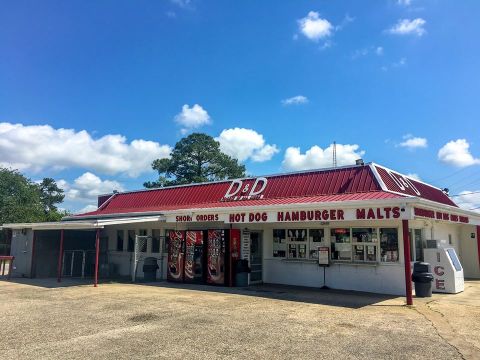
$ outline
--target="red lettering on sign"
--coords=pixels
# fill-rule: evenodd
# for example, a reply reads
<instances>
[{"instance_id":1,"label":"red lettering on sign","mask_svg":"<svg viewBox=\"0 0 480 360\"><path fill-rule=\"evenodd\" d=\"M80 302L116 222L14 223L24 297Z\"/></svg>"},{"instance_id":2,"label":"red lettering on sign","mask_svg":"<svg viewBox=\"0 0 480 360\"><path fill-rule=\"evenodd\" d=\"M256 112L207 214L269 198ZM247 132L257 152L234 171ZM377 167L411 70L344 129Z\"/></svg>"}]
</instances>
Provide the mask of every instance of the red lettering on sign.
<instances>
[{"instance_id":1,"label":"red lettering on sign","mask_svg":"<svg viewBox=\"0 0 480 360\"><path fill-rule=\"evenodd\" d=\"M368 211L367 215L367 219L375 219L375 214L372 208L369 208Z\"/></svg>"},{"instance_id":2,"label":"red lettering on sign","mask_svg":"<svg viewBox=\"0 0 480 360\"><path fill-rule=\"evenodd\" d=\"M399 207L395 207L392 209L393 217L394 218L400 218L400 209Z\"/></svg>"},{"instance_id":3,"label":"red lettering on sign","mask_svg":"<svg viewBox=\"0 0 480 360\"><path fill-rule=\"evenodd\" d=\"M363 219L364 221L366 214L365 209L356 209L356 218L359 219Z\"/></svg>"},{"instance_id":4,"label":"red lettering on sign","mask_svg":"<svg viewBox=\"0 0 480 360\"><path fill-rule=\"evenodd\" d=\"M444 280L436 279L435 284L436 282L436 289L441 290L445 290L445 282Z\"/></svg>"},{"instance_id":5,"label":"red lettering on sign","mask_svg":"<svg viewBox=\"0 0 480 360\"><path fill-rule=\"evenodd\" d=\"M337 219L336 216L336 210L330 210L330 218L331 220L335 220Z\"/></svg>"},{"instance_id":6,"label":"red lettering on sign","mask_svg":"<svg viewBox=\"0 0 480 360\"><path fill-rule=\"evenodd\" d=\"M381 213L381 209L379 208L377 208L377 219L384 219L384 217Z\"/></svg>"},{"instance_id":7,"label":"red lettering on sign","mask_svg":"<svg viewBox=\"0 0 480 360\"><path fill-rule=\"evenodd\" d=\"M337 210L337 219L340 220L344 220L344 211L342 210Z\"/></svg>"},{"instance_id":8,"label":"red lettering on sign","mask_svg":"<svg viewBox=\"0 0 480 360\"><path fill-rule=\"evenodd\" d=\"M327 210L323 210L322 213L322 218L325 222L326 221L329 219L329 214Z\"/></svg>"},{"instance_id":9,"label":"red lettering on sign","mask_svg":"<svg viewBox=\"0 0 480 360\"><path fill-rule=\"evenodd\" d=\"M444 267L442 266L435 266L434 269L434 273L438 276L443 276L445 272L444 271Z\"/></svg>"}]
</instances>

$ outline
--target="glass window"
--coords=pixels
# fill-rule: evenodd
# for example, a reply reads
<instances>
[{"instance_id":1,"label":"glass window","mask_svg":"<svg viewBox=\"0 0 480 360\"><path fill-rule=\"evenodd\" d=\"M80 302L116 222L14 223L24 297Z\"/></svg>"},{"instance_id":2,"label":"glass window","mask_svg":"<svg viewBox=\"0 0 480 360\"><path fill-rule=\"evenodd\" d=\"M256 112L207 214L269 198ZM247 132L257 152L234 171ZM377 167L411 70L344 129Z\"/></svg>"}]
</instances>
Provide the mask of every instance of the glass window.
<instances>
[{"instance_id":1,"label":"glass window","mask_svg":"<svg viewBox=\"0 0 480 360\"><path fill-rule=\"evenodd\" d=\"M147 252L147 244L148 240L147 235L147 230L145 229L140 229L139 232L139 236L141 236L144 238L139 239L139 251L142 252Z\"/></svg>"},{"instance_id":2,"label":"glass window","mask_svg":"<svg viewBox=\"0 0 480 360\"><path fill-rule=\"evenodd\" d=\"M134 251L135 239L135 230L128 230L128 243L127 250L128 252L132 252Z\"/></svg>"},{"instance_id":3,"label":"glass window","mask_svg":"<svg viewBox=\"0 0 480 360\"><path fill-rule=\"evenodd\" d=\"M123 251L124 237L124 230L117 230L117 235L116 250L119 251Z\"/></svg>"},{"instance_id":4,"label":"glass window","mask_svg":"<svg viewBox=\"0 0 480 360\"><path fill-rule=\"evenodd\" d=\"M380 244L381 250L380 257L382 262L399 262L399 253L398 234L398 230L395 228L380 228Z\"/></svg>"},{"instance_id":5,"label":"glass window","mask_svg":"<svg viewBox=\"0 0 480 360\"><path fill-rule=\"evenodd\" d=\"M423 261L424 257L423 256L423 251L424 247L422 235L422 230L420 229L410 229L410 260L413 261Z\"/></svg>"},{"instance_id":6,"label":"glass window","mask_svg":"<svg viewBox=\"0 0 480 360\"><path fill-rule=\"evenodd\" d=\"M378 243L377 234L377 229L373 228L353 228L352 231L353 255L353 261L360 261L373 262L377 260L376 255L377 253L376 248Z\"/></svg>"},{"instance_id":7,"label":"glass window","mask_svg":"<svg viewBox=\"0 0 480 360\"><path fill-rule=\"evenodd\" d=\"M286 257L287 244L286 243L286 230L277 229L273 229L273 257L277 257L284 258Z\"/></svg>"},{"instance_id":8,"label":"glass window","mask_svg":"<svg viewBox=\"0 0 480 360\"><path fill-rule=\"evenodd\" d=\"M352 261L352 248L350 236L350 229L346 228L332 228L330 237L331 241L331 260L337 260Z\"/></svg>"},{"instance_id":9,"label":"glass window","mask_svg":"<svg viewBox=\"0 0 480 360\"><path fill-rule=\"evenodd\" d=\"M307 244L308 246L307 237L307 229L288 229L287 232L288 254L288 258L299 259L307 259Z\"/></svg>"},{"instance_id":10,"label":"glass window","mask_svg":"<svg viewBox=\"0 0 480 360\"><path fill-rule=\"evenodd\" d=\"M153 229L152 232L152 253L159 253L160 251L160 230L158 229Z\"/></svg>"},{"instance_id":11,"label":"glass window","mask_svg":"<svg viewBox=\"0 0 480 360\"><path fill-rule=\"evenodd\" d=\"M309 229L309 241L310 245L309 258L312 259L318 259L318 247L324 245L325 238L324 237L324 229Z\"/></svg>"}]
</instances>

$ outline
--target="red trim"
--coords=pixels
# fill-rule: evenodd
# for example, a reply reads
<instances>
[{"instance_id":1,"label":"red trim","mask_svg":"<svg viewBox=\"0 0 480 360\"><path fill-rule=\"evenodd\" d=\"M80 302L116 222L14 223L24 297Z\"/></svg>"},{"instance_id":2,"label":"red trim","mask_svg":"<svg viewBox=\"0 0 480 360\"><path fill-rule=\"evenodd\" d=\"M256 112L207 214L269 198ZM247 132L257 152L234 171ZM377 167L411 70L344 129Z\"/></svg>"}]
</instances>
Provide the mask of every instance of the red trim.
<instances>
[{"instance_id":1,"label":"red trim","mask_svg":"<svg viewBox=\"0 0 480 360\"><path fill-rule=\"evenodd\" d=\"M477 248L478 256L479 266L480 268L480 225L477 225L476 228Z\"/></svg>"},{"instance_id":2,"label":"red trim","mask_svg":"<svg viewBox=\"0 0 480 360\"><path fill-rule=\"evenodd\" d=\"M31 265L30 278L33 278L34 274L34 265L35 251L36 237L36 233L34 229L32 232L32 248Z\"/></svg>"},{"instance_id":3,"label":"red trim","mask_svg":"<svg viewBox=\"0 0 480 360\"><path fill-rule=\"evenodd\" d=\"M96 252L95 259L95 263L94 282L94 287L97 287L98 283L98 274L99 256L99 248L100 244L99 243L100 231L98 228L96 231L96 241L95 246Z\"/></svg>"},{"instance_id":4,"label":"red trim","mask_svg":"<svg viewBox=\"0 0 480 360\"><path fill-rule=\"evenodd\" d=\"M61 282L62 266L63 257L64 235L64 229L60 230L60 244L58 261L57 274L57 282Z\"/></svg>"},{"instance_id":5,"label":"red trim","mask_svg":"<svg viewBox=\"0 0 480 360\"><path fill-rule=\"evenodd\" d=\"M407 305L413 305L412 290L411 272L410 251L410 243L409 236L410 238L408 220L402 220L403 240L404 255L405 275L405 283L406 295Z\"/></svg>"}]
</instances>

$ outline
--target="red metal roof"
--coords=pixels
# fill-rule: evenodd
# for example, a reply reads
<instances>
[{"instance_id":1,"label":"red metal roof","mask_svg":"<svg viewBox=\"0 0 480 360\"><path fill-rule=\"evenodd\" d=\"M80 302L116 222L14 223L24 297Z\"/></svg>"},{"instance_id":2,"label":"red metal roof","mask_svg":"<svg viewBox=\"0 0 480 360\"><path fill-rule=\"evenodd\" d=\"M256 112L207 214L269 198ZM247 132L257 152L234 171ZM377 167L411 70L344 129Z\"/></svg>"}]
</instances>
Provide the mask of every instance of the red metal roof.
<instances>
[{"instance_id":1,"label":"red metal roof","mask_svg":"<svg viewBox=\"0 0 480 360\"><path fill-rule=\"evenodd\" d=\"M232 207L266 206L277 205L303 204L314 203L319 203L351 201L374 200L390 199L403 197L402 195L381 191L374 191L372 192L349 194L323 195L304 197L297 197L269 199L242 200L236 201L221 201L209 203L174 205L143 207L120 208L116 207L106 207L100 210L81 215L102 215L117 214L136 213L162 211L197 209L227 208Z\"/></svg>"},{"instance_id":2,"label":"red metal roof","mask_svg":"<svg viewBox=\"0 0 480 360\"><path fill-rule=\"evenodd\" d=\"M254 206L301 203L387 199L408 196L417 196L449 205L456 206L441 190L420 182L408 178L407 185L412 183L420 194L405 186L403 191L391 177L388 169L375 165L360 165L347 167L268 176L266 185L259 198L233 201L224 197L232 184L232 180L216 182L121 193L116 194L110 198L105 197L101 200L108 199L98 210L77 216L135 213L200 208L220 208L240 206ZM256 179L241 179L242 185L241 189L248 189L245 194L252 190ZM381 182L377 179L377 171ZM403 176L395 172L396 176ZM401 181L396 177L397 182Z\"/></svg>"},{"instance_id":3,"label":"red metal roof","mask_svg":"<svg viewBox=\"0 0 480 360\"><path fill-rule=\"evenodd\" d=\"M384 190L391 191L407 195L420 197L429 200L443 204L457 207L457 205L440 189L419 181L378 165L374 165L374 166L385 186Z\"/></svg>"}]
</instances>

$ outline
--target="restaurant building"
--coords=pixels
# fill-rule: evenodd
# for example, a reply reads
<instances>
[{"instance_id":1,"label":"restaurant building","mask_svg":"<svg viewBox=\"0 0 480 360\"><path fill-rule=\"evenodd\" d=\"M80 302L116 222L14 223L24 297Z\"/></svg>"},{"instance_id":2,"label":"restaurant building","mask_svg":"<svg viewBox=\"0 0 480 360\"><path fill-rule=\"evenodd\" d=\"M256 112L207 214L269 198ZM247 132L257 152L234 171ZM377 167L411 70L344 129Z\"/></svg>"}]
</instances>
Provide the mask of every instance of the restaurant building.
<instances>
[{"instance_id":1,"label":"restaurant building","mask_svg":"<svg viewBox=\"0 0 480 360\"><path fill-rule=\"evenodd\" d=\"M147 256L156 258L160 267L156 277L174 281L195 282L233 286L235 262L240 258L249 260L250 272L249 283L268 283L353 290L398 295L411 294L411 262L424 260L424 251L431 239L456 250L466 278L480 278L480 214L460 209L443 190L374 163L357 165L284 174L110 194L99 197L97 211L68 217L57 223L23 224L7 224L3 226L12 232L12 254L16 259L14 275L33 277L94 276L96 285L97 277L131 276L137 259L137 277L142 278L142 262Z\"/></svg>"}]
</instances>

